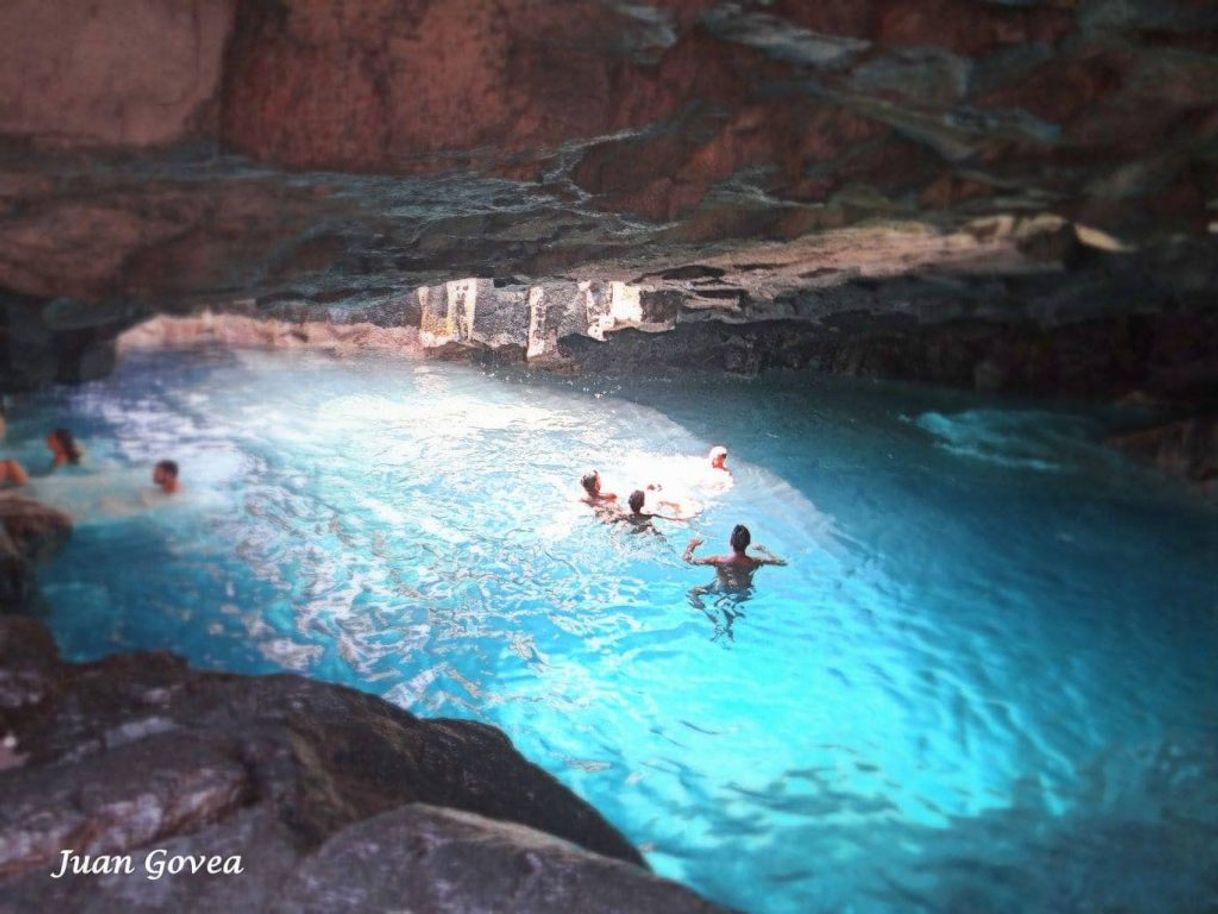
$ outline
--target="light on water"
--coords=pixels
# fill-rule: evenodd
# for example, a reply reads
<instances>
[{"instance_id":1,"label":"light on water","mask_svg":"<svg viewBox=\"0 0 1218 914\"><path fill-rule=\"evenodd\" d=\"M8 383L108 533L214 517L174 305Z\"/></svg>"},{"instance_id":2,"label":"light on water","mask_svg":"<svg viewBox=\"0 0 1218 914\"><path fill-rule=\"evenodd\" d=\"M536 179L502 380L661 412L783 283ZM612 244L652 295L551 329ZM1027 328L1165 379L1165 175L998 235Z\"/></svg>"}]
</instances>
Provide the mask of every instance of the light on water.
<instances>
[{"instance_id":1,"label":"light on water","mask_svg":"<svg viewBox=\"0 0 1218 914\"><path fill-rule=\"evenodd\" d=\"M1218 905L1218 515L1096 445L1104 417L941 392L782 375L752 382L713 377L624 381L542 378L436 363L294 354L216 352L132 357L111 380L33 397L12 416L9 451L36 469L46 427L68 424L88 448L88 472L36 480L35 495L71 510L79 524L71 543L41 577L51 622L64 653L81 659L129 648L172 648L198 665L242 672L295 670L368 690L420 714L475 717L504 728L524 754L583 795L646 851L654 867L719 901L754 911L1084 911L1203 911ZM659 521L660 537L602 521L576 499L579 474L597 466L612 488L683 472L717 442L729 445L734 488L697 494L706 511L690 524ZM696 591L714 576L680 561L692 531L718 552L738 521L790 565L759 570L753 595L736 605ZM148 472L162 456L181 462L185 492L170 504L147 498Z\"/></svg>"}]
</instances>

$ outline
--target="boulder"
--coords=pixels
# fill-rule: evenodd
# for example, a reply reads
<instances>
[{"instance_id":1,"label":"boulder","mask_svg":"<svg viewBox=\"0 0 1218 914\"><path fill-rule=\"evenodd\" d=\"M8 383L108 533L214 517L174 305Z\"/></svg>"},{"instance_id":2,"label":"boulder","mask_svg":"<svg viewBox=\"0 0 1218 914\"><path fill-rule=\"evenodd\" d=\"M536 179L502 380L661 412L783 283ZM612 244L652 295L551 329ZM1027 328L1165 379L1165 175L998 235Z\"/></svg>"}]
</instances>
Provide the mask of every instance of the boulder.
<instances>
[{"instance_id":1,"label":"boulder","mask_svg":"<svg viewBox=\"0 0 1218 914\"><path fill-rule=\"evenodd\" d=\"M0 610L16 608L26 602L33 594L35 586L33 564L50 558L65 543L72 530L72 519L63 512L32 499L10 491L0 493Z\"/></svg>"},{"instance_id":2,"label":"boulder","mask_svg":"<svg viewBox=\"0 0 1218 914\"><path fill-rule=\"evenodd\" d=\"M1107 444L1141 461L1154 466L1171 475L1189 482L1211 498L1218 499L1218 414L1214 414L1177 420L1142 430L1110 437Z\"/></svg>"},{"instance_id":3,"label":"boulder","mask_svg":"<svg viewBox=\"0 0 1218 914\"><path fill-rule=\"evenodd\" d=\"M422 804L411 804L346 828L327 841L309 861L298 868L288 889L271 910L279 914L333 914L388 910L408 898L417 909L447 914L475 911L513 910L547 914L566 914L577 911L589 914L696 912L706 914L723 909L702 900L674 883L651 876L623 862L588 854L568 843L527 827ZM393 865L402 848L407 849L410 866Z\"/></svg>"},{"instance_id":4,"label":"boulder","mask_svg":"<svg viewBox=\"0 0 1218 914\"><path fill-rule=\"evenodd\" d=\"M0 739L7 739L8 762L0 767L0 911L265 910L605 911L621 910L685 912L718 910L689 891L649 874L640 854L595 810L517 752L502 731L470 720L423 720L370 695L293 676L246 677L196 671L165 653L119 655L88 665L61 662L40 623L22 616L0 618ZM147 878L144 866L158 848L168 855L240 855L243 873ZM131 856L136 873L48 879L66 849L93 855Z\"/></svg>"}]
</instances>

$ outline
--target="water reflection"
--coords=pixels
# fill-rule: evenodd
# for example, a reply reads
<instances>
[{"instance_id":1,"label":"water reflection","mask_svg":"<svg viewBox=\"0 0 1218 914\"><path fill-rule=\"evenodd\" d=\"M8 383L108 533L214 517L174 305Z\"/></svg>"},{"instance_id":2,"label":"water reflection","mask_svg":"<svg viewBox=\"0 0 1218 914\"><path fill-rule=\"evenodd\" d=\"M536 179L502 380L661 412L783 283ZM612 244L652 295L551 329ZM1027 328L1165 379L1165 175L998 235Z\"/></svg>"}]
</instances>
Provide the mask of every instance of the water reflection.
<instances>
[{"instance_id":1,"label":"water reflection","mask_svg":"<svg viewBox=\"0 0 1218 914\"><path fill-rule=\"evenodd\" d=\"M734 642L735 638L733 627L737 619L746 617L742 607L754 595L755 589L750 581L742 586L737 582L731 582L720 569L710 583L691 588L688 593L688 599L691 606L699 611L711 622L713 629L712 641Z\"/></svg>"},{"instance_id":2,"label":"water reflection","mask_svg":"<svg viewBox=\"0 0 1218 914\"><path fill-rule=\"evenodd\" d=\"M106 382L39 396L40 411L16 416L15 446L40 445L50 415L81 430L97 463L146 468L176 440L192 490L175 510L85 522L42 582L64 654L87 658L119 648L169 647L199 664L248 673L291 668L377 693L420 713L478 718L502 727L522 751L590 801L647 852L658 873L684 879L716 900L757 912L1011 911L1025 895L1047 911L1059 886L1026 875L1051 865L1075 883L1107 879L1133 911L1206 910L1199 892L1218 844L1197 837L1218 822L1218 795L1188 785L1216 782L1211 754L1168 767L1154 790L1131 790L1143 763L1119 747L1162 744L1172 729L1185 749L1214 733L1218 528L1213 516L1154 494L1131 469L1094 460L1067 423L1022 422L1016 431L977 411L966 423L989 455L1053 454L1048 469L961 453L901 416L960 415L961 405L935 393L820 390L806 379L772 388L717 378L671 385L635 379L613 391L586 379L494 378L463 367L241 353L198 363L180 357L131 363ZM599 521L573 490L589 465L637 466L640 481L667 455L699 453L719 439L732 444L737 481L690 524L651 521L666 538ZM715 541L743 521L791 563L752 586L685 565L679 549L690 533ZM1179 878L1159 907L1135 885L1147 871L1129 858L1141 835L1178 850ZM94 509L78 490L58 492L81 517ZM1038 840L1073 822L1047 856Z\"/></svg>"}]
</instances>

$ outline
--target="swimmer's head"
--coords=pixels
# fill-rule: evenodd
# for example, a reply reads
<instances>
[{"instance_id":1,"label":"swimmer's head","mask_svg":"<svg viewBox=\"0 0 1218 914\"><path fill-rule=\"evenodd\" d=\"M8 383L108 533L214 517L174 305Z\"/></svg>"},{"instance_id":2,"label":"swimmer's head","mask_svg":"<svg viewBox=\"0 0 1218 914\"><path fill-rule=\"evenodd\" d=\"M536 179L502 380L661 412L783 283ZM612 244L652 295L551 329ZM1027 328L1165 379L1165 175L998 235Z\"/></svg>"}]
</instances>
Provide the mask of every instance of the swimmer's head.
<instances>
[{"instance_id":1,"label":"swimmer's head","mask_svg":"<svg viewBox=\"0 0 1218 914\"><path fill-rule=\"evenodd\" d=\"M730 536L730 544L733 550L738 553L745 552L751 541L751 534L747 527L742 524L738 524L733 529Z\"/></svg>"},{"instance_id":2,"label":"swimmer's head","mask_svg":"<svg viewBox=\"0 0 1218 914\"><path fill-rule=\"evenodd\" d=\"M72 434L68 429L60 427L50 432L47 439L47 444L57 462L66 462L70 464L79 464L82 454Z\"/></svg>"},{"instance_id":3,"label":"swimmer's head","mask_svg":"<svg viewBox=\"0 0 1218 914\"><path fill-rule=\"evenodd\" d=\"M645 493L641 490L635 490L630 494L628 502L632 513L636 514L640 514L644 505L645 499Z\"/></svg>"},{"instance_id":4,"label":"swimmer's head","mask_svg":"<svg viewBox=\"0 0 1218 914\"><path fill-rule=\"evenodd\" d=\"M726 461L728 454L726 447L718 445L711 449L709 456L711 467L715 469L726 469Z\"/></svg>"},{"instance_id":5,"label":"swimmer's head","mask_svg":"<svg viewBox=\"0 0 1218 914\"><path fill-rule=\"evenodd\" d=\"M581 479L581 483L587 494L594 497L598 495L600 490L600 478L597 470L592 470L584 475Z\"/></svg>"},{"instance_id":6,"label":"swimmer's head","mask_svg":"<svg viewBox=\"0 0 1218 914\"><path fill-rule=\"evenodd\" d=\"M162 460L155 465L153 473L153 483L167 492L176 492L179 472L178 464L172 460Z\"/></svg>"}]
</instances>

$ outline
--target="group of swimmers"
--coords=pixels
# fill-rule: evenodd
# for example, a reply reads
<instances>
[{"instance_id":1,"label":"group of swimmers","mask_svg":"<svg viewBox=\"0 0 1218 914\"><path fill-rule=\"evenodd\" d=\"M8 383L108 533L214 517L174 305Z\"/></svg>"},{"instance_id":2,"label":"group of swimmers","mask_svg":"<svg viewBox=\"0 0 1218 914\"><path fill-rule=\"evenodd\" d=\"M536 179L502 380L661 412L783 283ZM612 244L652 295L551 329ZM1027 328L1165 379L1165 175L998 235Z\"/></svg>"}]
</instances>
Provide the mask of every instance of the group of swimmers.
<instances>
[{"instance_id":1,"label":"group of swimmers","mask_svg":"<svg viewBox=\"0 0 1218 914\"><path fill-rule=\"evenodd\" d=\"M736 524L729 537L730 553L721 555L696 556L694 551L705 542L696 535L690 539L683 553L683 560L692 565L707 565L716 568L715 584L694 589L690 599L702 609L701 597L710 594L739 598L749 591L755 570L766 565L786 565L785 561L760 545L754 546L755 555L748 552L751 542L751 533L744 524ZM685 501L664 495L661 484L654 483L632 490L623 508L618 494L604 490L599 472L592 469L582 477L581 484L585 493L582 500L597 510L608 520L621 519L653 532L652 519L658 518L675 521L688 521L699 513L699 508ZM732 475L726 464L728 455L727 448L717 445L709 451L708 464L700 480L704 486L722 489L732 486ZM728 609L729 636L732 616Z\"/></svg>"},{"instance_id":2,"label":"group of swimmers","mask_svg":"<svg viewBox=\"0 0 1218 914\"><path fill-rule=\"evenodd\" d=\"M47 435L46 443L51 455L50 473L61 467L81 465L84 458L84 451L78 443L71 431L65 428L56 428ZM153 469L152 482L163 494L172 495L180 491L179 468L177 461L166 459L156 463ZM30 480L30 474L19 461L9 458L0 461L0 488L14 488L26 485ZM0 416L0 439L4 436L5 428Z\"/></svg>"}]
</instances>

